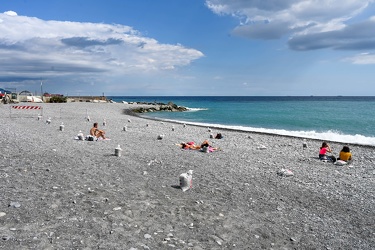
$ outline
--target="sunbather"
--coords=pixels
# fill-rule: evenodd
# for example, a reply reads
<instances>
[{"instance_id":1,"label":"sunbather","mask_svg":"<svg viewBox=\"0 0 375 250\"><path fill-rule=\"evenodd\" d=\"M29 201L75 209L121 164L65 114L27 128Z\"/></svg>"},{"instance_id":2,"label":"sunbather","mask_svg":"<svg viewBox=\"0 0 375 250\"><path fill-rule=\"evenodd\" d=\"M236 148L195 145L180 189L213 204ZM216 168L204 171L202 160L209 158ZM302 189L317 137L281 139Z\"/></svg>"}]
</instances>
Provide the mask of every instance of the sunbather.
<instances>
[{"instance_id":1,"label":"sunbather","mask_svg":"<svg viewBox=\"0 0 375 250\"><path fill-rule=\"evenodd\" d=\"M90 135L96 138L98 138L103 137L101 138L106 139L105 135L105 131L103 130L98 129L98 124L96 121L93 125L93 126L90 130Z\"/></svg>"},{"instance_id":2,"label":"sunbather","mask_svg":"<svg viewBox=\"0 0 375 250\"><path fill-rule=\"evenodd\" d=\"M218 149L210 145L209 141L208 140L204 140L201 144L202 145L196 145L194 142L180 143L181 148L186 149L201 150L206 149L210 152L212 152Z\"/></svg>"}]
</instances>

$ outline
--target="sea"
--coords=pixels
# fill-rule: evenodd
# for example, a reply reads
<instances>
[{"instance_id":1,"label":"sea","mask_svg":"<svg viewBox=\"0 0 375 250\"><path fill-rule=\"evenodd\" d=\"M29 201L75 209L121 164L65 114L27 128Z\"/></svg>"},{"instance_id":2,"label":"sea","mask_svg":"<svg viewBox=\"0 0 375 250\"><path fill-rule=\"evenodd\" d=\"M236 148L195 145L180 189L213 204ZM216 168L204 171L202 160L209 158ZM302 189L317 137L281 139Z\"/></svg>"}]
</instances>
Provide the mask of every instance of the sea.
<instances>
[{"instance_id":1,"label":"sea","mask_svg":"<svg viewBox=\"0 0 375 250\"><path fill-rule=\"evenodd\" d=\"M340 142L344 143L375 146L375 96L112 96L108 98L116 102L124 102L168 103L172 102L177 105L186 107L189 111L181 112L153 112L142 114L145 116L165 120L205 126L273 134Z\"/></svg>"}]
</instances>

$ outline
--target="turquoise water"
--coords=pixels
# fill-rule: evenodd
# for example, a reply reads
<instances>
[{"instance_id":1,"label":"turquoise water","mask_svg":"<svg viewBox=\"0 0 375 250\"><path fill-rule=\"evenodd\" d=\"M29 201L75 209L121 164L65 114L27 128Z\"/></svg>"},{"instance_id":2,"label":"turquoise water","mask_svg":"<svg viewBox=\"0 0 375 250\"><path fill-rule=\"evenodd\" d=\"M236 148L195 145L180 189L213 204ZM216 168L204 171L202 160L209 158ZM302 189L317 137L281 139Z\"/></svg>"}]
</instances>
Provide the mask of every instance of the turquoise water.
<instances>
[{"instance_id":1,"label":"turquoise water","mask_svg":"<svg viewBox=\"0 0 375 250\"><path fill-rule=\"evenodd\" d=\"M212 97L194 97L190 96L184 97L164 97L158 96L134 97L119 96L110 98L117 102L125 101L130 102L160 102L165 103L172 102L180 106L189 107L189 112L159 112L145 114L152 117L170 120L177 120L182 122L237 129L248 131L262 132L303 137L369 145L375 145L375 128L374 124L375 110L375 97L243 97Z\"/></svg>"}]
</instances>

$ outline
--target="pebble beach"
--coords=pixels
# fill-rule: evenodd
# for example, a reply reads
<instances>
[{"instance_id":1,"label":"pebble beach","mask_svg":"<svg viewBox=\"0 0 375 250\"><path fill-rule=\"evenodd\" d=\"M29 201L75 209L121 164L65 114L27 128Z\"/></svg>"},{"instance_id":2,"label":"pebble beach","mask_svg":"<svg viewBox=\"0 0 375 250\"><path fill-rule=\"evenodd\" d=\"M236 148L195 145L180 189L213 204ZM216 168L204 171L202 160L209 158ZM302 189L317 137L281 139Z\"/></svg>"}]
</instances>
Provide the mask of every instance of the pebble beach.
<instances>
[{"instance_id":1,"label":"pebble beach","mask_svg":"<svg viewBox=\"0 0 375 250\"><path fill-rule=\"evenodd\" d=\"M17 110L8 105L0 105L1 152L0 177L0 249L229 249L375 249L375 147L349 144L354 159L351 164L342 166L321 162L317 157L322 141L306 139L307 148L303 148L303 138L203 127L144 118L132 115L130 111L138 105L119 103L69 103L55 104L44 103L36 105L43 109ZM93 122L97 122L111 140L83 141L74 139L81 130L87 136ZM220 150L208 153L197 150L182 150L177 143L193 141L199 144L207 139ZM179 187L179 175L193 169L193 187L184 192ZM337 157L344 144L335 142L328 142ZM223 139L211 139L210 134L222 133ZM121 156L116 156L115 150L120 145Z\"/></svg>"}]
</instances>

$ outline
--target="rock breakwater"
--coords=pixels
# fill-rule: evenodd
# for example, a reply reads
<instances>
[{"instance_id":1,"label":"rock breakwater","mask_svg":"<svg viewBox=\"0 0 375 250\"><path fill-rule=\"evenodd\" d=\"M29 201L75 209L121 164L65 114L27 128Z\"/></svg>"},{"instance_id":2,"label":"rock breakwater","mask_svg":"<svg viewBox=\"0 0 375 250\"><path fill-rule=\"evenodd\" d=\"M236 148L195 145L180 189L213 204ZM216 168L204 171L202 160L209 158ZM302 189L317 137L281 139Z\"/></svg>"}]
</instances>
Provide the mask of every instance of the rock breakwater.
<instances>
[{"instance_id":1,"label":"rock breakwater","mask_svg":"<svg viewBox=\"0 0 375 250\"><path fill-rule=\"evenodd\" d=\"M144 106L138 106L137 108L131 109L134 113L143 113L159 111L176 112L181 112L186 111L189 109L188 108L181 106L177 106L179 105L172 103L174 102L169 102L168 104L160 103L136 103L139 105L146 105Z\"/></svg>"}]
</instances>

